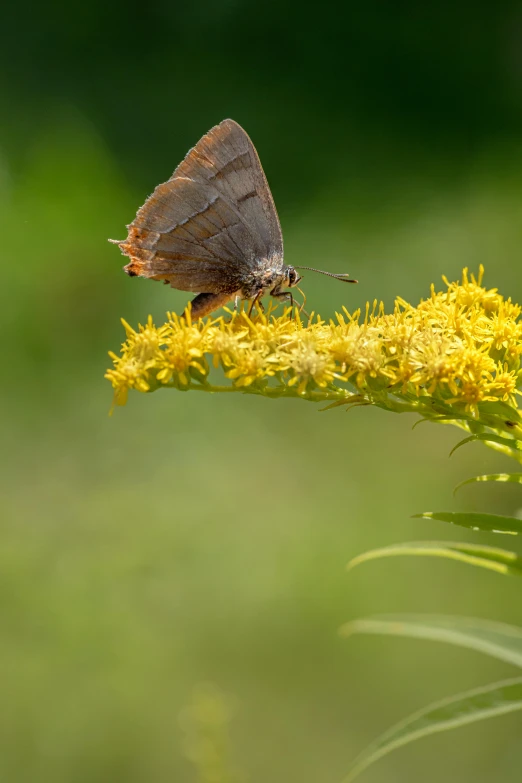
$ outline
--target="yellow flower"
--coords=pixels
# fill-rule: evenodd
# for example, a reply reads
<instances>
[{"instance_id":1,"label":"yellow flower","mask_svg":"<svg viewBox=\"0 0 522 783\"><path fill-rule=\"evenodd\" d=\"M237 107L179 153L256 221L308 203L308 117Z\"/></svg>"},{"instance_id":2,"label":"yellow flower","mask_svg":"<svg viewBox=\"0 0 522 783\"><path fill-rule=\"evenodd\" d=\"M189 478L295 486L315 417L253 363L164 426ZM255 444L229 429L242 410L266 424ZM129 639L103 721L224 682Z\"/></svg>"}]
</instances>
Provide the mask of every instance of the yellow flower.
<instances>
[{"instance_id":1,"label":"yellow flower","mask_svg":"<svg viewBox=\"0 0 522 783\"><path fill-rule=\"evenodd\" d=\"M334 357L326 351L318 350L319 346L313 335L303 337L288 351L287 360L288 370L291 375L287 386L298 384L297 392L301 395L305 393L308 385L312 383L323 389L337 378L341 378L340 373L336 372L336 365Z\"/></svg>"},{"instance_id":2,"label":"yellow flower","mask_svg":"<svg viewBox=\"0 0 522 783\"><path fill-rule=\"evenodd\" d=\"M495 374L487 385L489 393L489 400L501 399L502 401L509 402L513 407L517 407L516 395L521 395L522 392L517 389L517 374L514 370L510 371L507 368L507 363L503 367L499 365Z\"/></svg>"},{"instance_id":3,"label":"yellow flower","mask_svg":"<svg viewBox=\"0 0 522 783\"><path fill-rule=\"evenodd\" d=\"M472 274L469 278L467 267L463 271L463 277L462 282L457 282L451 283L443 276L443 280L448 287L448 291L443 294L438 294L437 296L447 298L448 301L467 308L471 308L477 305L485 312L495 312L503 300L502 296L498 294L497 289L492 289L488 290L482 287L482 281L484 273L484 268L481 264L479 268L479 274L477 278Z\"/></svg>"},{"instance_id":4,"label":"yellow flower","mask_svg":"<svg viewBox=\"0 0 522 783\"><path fill-rule=\"evenodd\" d=\"M117 405L124 405L127 398L128 390L133 388L139 391L146 392L150 390L150 379L151 373L162 359L161 347L165 344L165 337L168 331L168 326L163 326L157 329L154 325L150 315L145 326L139 325L137 333L123 318L122 323L126 332L127 338L122 346L120 358L114 352L109 352L109 356L113 359L114 367L108 370L104 376L112 383L115 392L114 400Z\"/></svg>"},{"instance_id":5,"label":"yellow flower","mask_svg":"<svg viewBox=\"0 0 522 783\"><path fill-rule=\"evenodd\" d=\"M178 385L182 387L189 387L191 370L195 370L201 378L205 378L209 370L205 355L208 348L208 343L212 322L210 321L205 322L201 321L195 324L188 322L174 314L169 314L169 320L166 326L166 335L164 348L157 360L157 380L164 384L174 381Z\"/></svg>"},{"instance_id":6,"label":"yellow flower","mask_svg":"<svg viewBox=\"0 0 522 783\"><path fill-rule=\"evenodd\" d=\"M234 381L235 387L248 387L256 381L266 379L275 375L277 368L271 365L270 356L266 349L257 349L253 346L238 347L236 351L229 353L223 360L225 371L225 376Z\"/></svg>"},{"instance_id":7,"label":"yellow flower","mask_svg":"<svg viewBox=\"0 0 522 783\"><path fill-rule=\"evenodd\" d=\"M464 269L462 282L446 282L446 290L437 292L432 285L430 296L415 306L398 297L392 312L387 314L382 303L368 304L363 317L359 309L351 314L346 310L327 324L317 315L304 323L288 309L276 317L273 311L249 317L243 310L226 316L193 322L189 318L170 315L166 324L156 329L150 316L146 325L135 331L124 322L127 336L119 355L112 353L113 367L105 374L114 387L116 403L124 404L129 389L145 392L167 385L185 389L232 390L275 396L298 396L308 399L343 402L357 401L377 404L390 410L415 410L423 416L458 420L460 425L471 418L491 428L499 415L498 426L505 431L507 420L519 421L516 403L521 375L522 329L520 306L482 285L483 268L476 278ZM209 382L209 364L222 369L229 386L215 386ZM505 410L484 408L495 401L512 407L512 414Z\"/></svg>"}]
</instances>

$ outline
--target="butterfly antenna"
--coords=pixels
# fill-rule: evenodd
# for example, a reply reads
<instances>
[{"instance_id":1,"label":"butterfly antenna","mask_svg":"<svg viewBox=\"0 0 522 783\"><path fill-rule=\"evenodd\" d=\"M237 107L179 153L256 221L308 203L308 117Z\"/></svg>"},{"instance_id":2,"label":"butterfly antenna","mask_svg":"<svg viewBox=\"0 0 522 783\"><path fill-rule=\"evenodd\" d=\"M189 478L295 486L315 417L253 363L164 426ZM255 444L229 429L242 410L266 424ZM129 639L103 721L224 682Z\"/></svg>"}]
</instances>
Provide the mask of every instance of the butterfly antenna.
<instances>
[{"instance_id":1,"label":"butterfly antenna","mask_svg":"<svg viewBox=\"0 0 522 783\"><path fill-rule=\"evenodd\" d=\"M305 270L312 271L326 275L339 280L343 282L352 283L357 283L358 281L350 278L348 274L338 274L332 273L314 268L305 266L295 266L296 269L301 269Z\"/></svg>"}]
</instances>

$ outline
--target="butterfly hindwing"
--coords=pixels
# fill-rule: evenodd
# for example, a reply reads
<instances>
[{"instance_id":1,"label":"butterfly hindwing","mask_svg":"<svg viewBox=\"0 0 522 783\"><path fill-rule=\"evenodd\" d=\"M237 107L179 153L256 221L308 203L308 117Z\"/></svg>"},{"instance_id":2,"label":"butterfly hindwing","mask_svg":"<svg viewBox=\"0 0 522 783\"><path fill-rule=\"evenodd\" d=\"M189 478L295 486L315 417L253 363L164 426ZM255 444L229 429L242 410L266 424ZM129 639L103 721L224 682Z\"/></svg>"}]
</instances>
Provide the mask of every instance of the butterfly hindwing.
<instances>
[{"instance_id":1,"label":"butterfly hindwing","mask_svg":"<svg viewBox=\"0 0 522 783\"><path fill-rule=\"evenodd\" d=\"M129 227L129 238L119 246L132 259L129 272L157 279L168 279L175 288L194 292L221 290L225 287L236 291L240 286L240 265L238 261L243 247L251 241L249 233L240 218L214 187L204 183L196 182L187 178L179 178L159 186L139 211L135 220Z\"/></svg>"}]
</instances>

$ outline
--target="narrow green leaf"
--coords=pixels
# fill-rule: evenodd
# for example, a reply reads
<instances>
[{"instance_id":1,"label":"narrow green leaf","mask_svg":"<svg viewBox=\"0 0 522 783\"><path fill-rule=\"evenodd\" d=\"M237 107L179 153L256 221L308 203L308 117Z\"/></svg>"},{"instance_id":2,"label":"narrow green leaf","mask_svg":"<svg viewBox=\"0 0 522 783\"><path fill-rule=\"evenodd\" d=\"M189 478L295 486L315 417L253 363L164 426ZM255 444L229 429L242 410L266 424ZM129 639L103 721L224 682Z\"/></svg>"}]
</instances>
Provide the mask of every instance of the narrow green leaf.
<instances>
[{"instance_id":1,"label":"narrow green leaf","mask_svg":"<svg viewBox=\"0 0 522 783\"><path fill-rule=\"evenodd\" d=\"M488 474L472 477L461 482L454 488L454 494L462 487L469 484L480 482L492 482L515 483L522 483L522 473L499 473L497 474Z\"/></svg>"},{"instance_id":2,"label":"narrow green leaf","mask_svg":"<svg viewBox=\"0 0 522 783\"><path fill-rule=\"evenodd\" d=\"M412 515L413 518L435 519L477 531L479 530L483 531L514 535L518 535L522 530L522 520L512 517L501 515L487 514L471 512L424 512L424 513Z\"/></svg>"},{"instance_id":3,"label":"narrow green leaf","mask_svg":"<svg viewBox=\"0 0 522 783\"><path fill-rule=\"evenodd\" d=\"M480 403L480 411L490 415L513 421L518 423L522 423L522 418L519 411L510 404L500 400L493 401L488 401Z\"/></svg>"},{"instance_id":4,"label":"narrow green leaf","mask_svg":"<svg viewBox=\"0 0 522 783\"><path fill-rule=\"evenodd\" d=\"M462 446L470 442L477 440L477 439L476 435L470 435L472 436L468 436L457 443L451 450L449 456L451 457L455 452L458 449Z\"/></svg>"},{"instance_id":5,"label":"narrow green leaf","mask_svg":"<svg viewBox=\"0 0 522 783\"><path fill-rule=\"evenodd\" d=\"M481 688L474 689L434 703L413 714L387 731L363 751L355 761L344 783L351 783L360 773L378 760L392 751L423 737L452 729L485 719L498 716L522 709L522 677L495 683Z\"/></svg>"},{"instance_id":6,"label":"narrow green leaf","mask_svg":"<svg viewBox=\"0 0 522 783\"><path fill-rule=\"evenodd\" d=\"M456 560L494 571L501 574L509 574L522 576L522 559L514 552L494 547L457 542L425 541L407 542L388 546L368 551L357 556L348 563L347 568L349 570L364 562L386 557L401 556L421 556L442 557Z\"/></svg>"},{"instance_id":7,"label":"narrow green leaf","mask_svg":"<svg viewBox=\"0 0 522 783\"><path fill-rule=\"evenodd\" d=\"M420 419L412 425L412 430L416 429L416 427L424 423L450 423L462 421L466 421L471 420L471 417L460 414L456 414L450 415L434 415L424 418ZM458 444L457 446L454 448L458 448Z\"/></svg>"},{"instance_id":8,"label":"narrow green leaf","mask_svg":"<svg viewBox=\"0 0 522 783\"><path fill-rule=\"evenodd\" d=\"M339 633L345 637L357 634L371 634L388 635L423 639L443 642L478 651L495 658L522 668L522 631L521 627L481 619L447 615L415 614L386 614L357 619L342 626Z\"/></svg>"},{"instance_id":9,"label":"narrow green leaf","mask_svg":"<svg viewBox=\"0 0 522 783\"><path fill-rule=\"evenodd\" d=\"M485 422L489 427L488 420L491 420L493 429L498 429L499 425L503 425L506 431L512 431L522 423L522 418L519 411L511 405L505 402L497 400L480 403L480 420Z\"/></svg>"},{"instance_id":10,"label":"narrow green leaf","mask_svg":"<svg viewBox=\"0 0 522 783\"><path fill-rule=\"evenodd\" d=\"M337 407L344 406L348 406L352 407L369 405L370 403L363 395L359 394L352 393L346 392L345 396L340 399L334 401L330 403L323 408L319 409L322 411L326 411Z\"/></svg>"},{"instance_id":11,"label":"narrow green leaf","mask_svg":"<svg viewBox=\"0 0 522 783\"><path fill-rule=\"evenodd\" d=\"M475 435L475 438L480 441L489 442L504 446L513 451L522 451L522 445L521 441L515 438L504 437L493 433L480 433Z\"/></svg>"},{"instance_id":12,"label":"narrow green leaf","mask_svg":"<svg viewBox=\"0 0 522 783\"><path fill-rule=\"evenodd\" d=\"M480 441L492 443L502 446L504 453L520 451L522 450L520 441L513 438L507 438L491 433L481 433L471 435L458 442L452 449L449 456L452 456L457 449L466 444L473 441Z\"/></svg>"}]
</instances>

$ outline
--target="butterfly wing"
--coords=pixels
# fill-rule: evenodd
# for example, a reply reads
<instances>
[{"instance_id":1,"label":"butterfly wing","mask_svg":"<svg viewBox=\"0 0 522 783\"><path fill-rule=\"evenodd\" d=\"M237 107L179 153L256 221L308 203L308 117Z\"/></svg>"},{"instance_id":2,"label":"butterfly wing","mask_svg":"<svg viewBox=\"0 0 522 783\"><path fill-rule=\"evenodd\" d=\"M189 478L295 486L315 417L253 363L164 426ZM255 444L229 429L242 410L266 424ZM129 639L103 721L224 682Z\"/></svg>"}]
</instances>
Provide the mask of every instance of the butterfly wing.
<instances>
[{"instance_id":1,"label":"butterfly wing","mask_svg":"<svg viewBox=\"0 0 522 783\"><path fill-rule=\"evenodd\" d=\"M280 226L271 193L254 146L243 129L231 120L225 120L206 134L187 155L169 181L158 186L138 212L136 218L129 226L129 236L118 246L132 259L125 269L131 274L166 280L174 287L185 291L217 293L239 291L247 275L256 269L259 259L277 256L282 260L282 239Z\"/></svg>"},{"instance_id":2,"label":"butterfly wing","mask_svg":"<svg viewBox=\"0 0 522 783\"><path fill-rule=\"evenodd\" d=\"M268 258L275 254L283 256L283 242L280 224L272 195L257 152L249 136L239 124L230 119L226 119L209 131L188 154L172 175L172 179L179 177L188 177L194 180L207 182L215 187L229 203L233 203L252 233L262 240L264 257Z\"/></svg>"}]
</instances>

